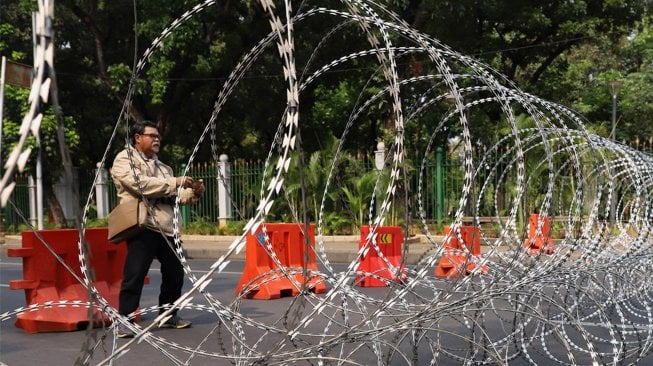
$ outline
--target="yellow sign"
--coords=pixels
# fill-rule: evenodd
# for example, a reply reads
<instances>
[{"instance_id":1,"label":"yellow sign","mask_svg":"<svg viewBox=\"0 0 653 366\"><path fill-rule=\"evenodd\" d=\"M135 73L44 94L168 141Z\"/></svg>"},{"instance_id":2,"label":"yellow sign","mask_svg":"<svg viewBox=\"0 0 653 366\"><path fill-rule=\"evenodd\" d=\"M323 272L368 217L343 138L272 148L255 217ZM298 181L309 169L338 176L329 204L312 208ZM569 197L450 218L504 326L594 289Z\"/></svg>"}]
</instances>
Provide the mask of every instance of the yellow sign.
<instances>
[{"instance_id":1,"label":"yellow sign","mask_svg":"<svg viewBox=\"0 0 653 366\"><path fill-rule=\"evenodd\" d=\"M392 239L393 235L391 234L381 234L379 235L380 243L383 244L388 244L392 243Z\"/></svg>"}]
</instances>

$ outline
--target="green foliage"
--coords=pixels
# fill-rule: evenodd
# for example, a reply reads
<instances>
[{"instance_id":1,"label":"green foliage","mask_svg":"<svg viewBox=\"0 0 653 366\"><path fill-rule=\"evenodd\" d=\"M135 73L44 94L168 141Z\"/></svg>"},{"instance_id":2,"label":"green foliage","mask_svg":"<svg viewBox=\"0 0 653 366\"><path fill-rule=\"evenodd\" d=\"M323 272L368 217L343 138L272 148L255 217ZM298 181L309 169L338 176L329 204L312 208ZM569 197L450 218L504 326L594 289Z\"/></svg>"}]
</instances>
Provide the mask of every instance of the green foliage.
<instances>
[{"instance_id":1,"label":"green foliage","mask_svg":"<svg viewBox=\"0 0 653 366\"><path fill-rule=\"evenodd\" d=\"M653 124L647 122L653 114L653 103L648 102L653 99L653 90L650 86L653 79L653 56L650 50L653 46L653 39L650 21L648 19L627 37L623 37L618 47L605 47L601 45L583 46L573 51L570 58L571 65L563 80L573 80L565 85L576 91L569 94L570 104L591 121L590 130L607 138L611 131L612 98L609 83L615 81L623 83L617 94L617 121L616 136L617 140L633 141L637 139L645 141L653 135Z\"/></svg>"},{"instance_id":2,"label":"green foliage","mask_svg":"<svg viewBox=\"0 0 653 366\"><path fill-rule=\"evenodd\" d=\"M478 1L392 0L385 3L417 29L467 55L481 59L533 94L573 107L587 117L589 131L608 137L612 104L606 83L616 79L624 82L618 97L617 139L653 143L653 87L653 34L646 7L651 5L639 0L617 0L606 2L566 1ZM125 97L134 58L138 59L169 24L197 2L164 0L137 4L137 24L128 13L134 4L125 0L90 2L63 0L56 2L55 32L58 85L68 144L73 150L74 166L90 171L101 158ZM151 54L138 80L129 115L159 121L164 139L161 160L176 166L186 161L212 113L221 87L242 56L271 31L258 3L252 1L218 2L206 11L195 15L163 40L163 46ZM347 136L327 197L322 197L332 159L346 125L360 100L367 100L386 85L375 57L361 57L337 67L306 86L301 96L300 121L307 217L315 221L324 200L325 221L333 232L344 232L364 221L368 211L371 179L356 159L368 155L378 140L388 141L395 133L387 96L380 97L357 116ZM276 47L272 45L254 64L216 117L216 145L233 158L265 158L283 114L287 94ZM369 49L369 40L356 24L322 38L341 21L316 15L296 23L296 63L304 78L317 68L351 52ZM31 12L37 5L31 0L4 1L0 18L0 53L20 62L31 64ZM469 116L473 142L488 146L512 131L505 120L499 120L497 111L471 110ZM20 122L27 109L27 91L8 86L5 97L5 120L2 155L6 156L17 135ZM405 124L405 151L423 151L444 110L427 111ZM276 204L271 215L274 219L292 219L291 212L303 213L297 155L292 157L292 166L286 180L285 200ZM57 178L59 163L52 111L47 111L43 123L43 139L49 174ZM398 59L400 78L433 72L415 60ZM455 121L437 136L434 146L445 147L461 130ZM420 99L402 87L405 106L419 105ZM195 159L205 161L211 159L208 146L201 147ZM541 149L533 149L527 157L527 165L537 161ZM533 127L535 122L520 115L517 122L522 127ZM491 210L491 194L487 193L480 209ZM536 201L542 186L529 189ZM111 149L111 156L122 147L122 138ZM505 185L509 195L514 179L511 175ZM394 38L393 45L404 46L401 38ZM334 1L326 5L336 7L341 3Z\"/></svg>"},{"instance_id":3,"label":"green foliage","mask_svg":"<svg viewBox=\"0 0 653 366\"><path fill-rule=\"evenodd\" d=\"M590 113L590 120L608 121L610 101L597 104L585 94L587 75L599 76L598 69L619 63L643 75L633 77L627 90L644 91L650 72L634 66L650 65L650 38L646 23L637 24L646 9L641 1L619 0L600 5L586 2L557 1L545 3L530 1L477 2L469 0L454 2L392 0L385 3L414 26L462 52L481 58L538 95L561 101L573 101L579 110ZM56 18L61 99L66 113L83 122L77 127L83 153L76 156L76 165L91 169L101 155L97 148L105 143L130 79L132 59L140 55L171 21L194 3L174 1L138 4L138 22L135 27L139 48L135 56L133 18L124 14L131 4L123 0L108 2L83 3L66 0L56 2ZM137 115L162 122L165 144L188 146L196 141L198 131L206 122L215 98L215 80L224 80L244 51L254 45L270 29L255 2L241 1L220 5L220 11L209 10L196 15L175 30L150 57L150 62L139 80L133 107ZM218 135L220 146L232 156L259 158L266 153L280 116L277 101L285 96L285 88L277 90L263 78L241 81L233 97L233 105L225 106ZM370 76L364 69L375 64L374 59L353 60L346 74L325 77L304 95L301 117L304 147L309 154L320 149L321 133L327 130L339 136L360 93L374 94L384 82L379 74L363 89ZM320 65L332 60L340 49L344 54L368 42L357 27L347 28L328 39L315 55L311 54L324 33L305 31L309 29L333 29L333 21L317 17L299 22L296 39L298 64L313 56L313 65ZM0 52L26 56L31 51L29 10L34 8L33 2L23 0L4 6L0 26ZM387 99L381 98L360 117L347 139L356 148L374 144L387 122ZM637 120L649 111L636 100L646 100L647 94L632 93L632 102L623 99L624 119ZM472 115L474 132L483 138L494 135L475 132L492 130L496 121L488 116ZM416 136L407 136L409 143L422 141L427 131L420 127L434 124L428 115L408 126ZM256 66L261 75L277 75L280 71L278 58L265 56ZM613 53L630 28L638 36L631 40L630 51L618 55Z\"/></svg>"},{"instance_id":4,"label":"green foliage","mask_svg":"<svg viewBox=\"0 0 653 366\"><path fill-rule=\"evenodd\" d=\"M170 143L170 144L164 142L163 147L159 154L161 159L171 166L176 166L180 167L187 162L187 156L191 153L190 146L184 146Z\"/></svg>"},{"instance_id":5,"label":"green foliage","mask_svg":"<svg viewBox=\"0 0 653 366\"><path fill-rule=\"evenodd\" d=\"M323 131L330 131L335 134L340 134L344 128L343 123L347 121L349 112L352 110L354 101L353 90L351 90L351 85L341 80L336 86L330 88L326 85L320 85L315 88L314 93L315 102L311 110L312 118L316 123L316 127Z\"/></svg>"},{"instance_id":6,"label":"green foliage","mask_svg":"<svg viewBox=\"0 0 653 366\"><path fill-rule=\"evenodd\" d=\"M374 186L378 176L378 173L373 171L369 171L357 177L352 177L349 181L347 185L342 188L346 203L349 209L353 223L353 225L358 227L366 223L366 218L369 211L369 204L371 201L374 190Z\"/></svg>"},{"instance_id":7,"label":"green foliage","mask_svg":"<svg viewBox=\"0 0 653 366\"><path fill-rule=\"evenodd\" d=\"M558 221L551 223L550 233L550 237L553 239L562 239L566 237L566 224L563 222L556 222Z\"/></svg>"},{"instance_id":8,"label":"green foliage","mask_svg":"<svg viewBox=\"0 0 653 366\"><path fill-rule=\"evenodd\" d=\"M218 234L223 235L239 235L243 233L244 228L247 223L247 221L239 220L241 221L228 221L226 226L224 227L219 228L218 233Z\"/></svg>"},{"instance_id":9,"label":"green foliage","mask_svg":"<svg viewBox=\"0 0 653 366\"><path fill-rule=\"evenodd\" d=\"M100 219L96 218L88 218L85 224L87 228L106 227L108 226L108 222L107 218Z\"/></svg>"},{"instance_id":10,"label":"green foliage","mask_svg":"<svg viewBox=\"0 0 653 366\"><path fill-rule=\"evenodd\" d=\"M11 224L13 225L10 225L5 228L5 232L9 234L19 234L27 230L32 230L29 226L25 224L21 224L15 225Z\"/></svg>"},{"instance_id":11,"label":"green foliage","mask_svg":"<svg viewBox=\"0 0 653 366\"><path fill-rule=\"evenodd\" d=\"M23 115L27 114L29 90L7 85L5 97L8 108L5 112L3 123L2 146L2 156L6 157L14 148L20 139L20 129ZM49 167L43 171L44 181L49 184L58 181L62 166L62 161L57 134L58 125L53 111L50 107L43 115L40 130L40 136L44 165ZM73 154L80 144L80 137L77 132L75 120L70 116L63 116L65 142ZM27 146L32 148L32 157L37 153L39 144L34 136L30 135L27 140ZM27 168L33 171L36 159L32 158Z\"/></svg>"},{"instance_id":12,"label":"green foliage","mask_svg":"<svg viewBox=\"0 0 653 366\"><path fill-rule=\"evenodd\" d=\"M211 221L206 217L194 217L193 221L187 224L183 231L187 235L241 235L247 222L240 220L234 220L228 221L224 227L220 227L217 223Z\"/></svg>"},{"instance_id":13,"label":"green foliage","mask_svg":"<svg viewBox=\"0 0 653 366\"><path fill-rule=\"evenodd\" d=\"M132 76L131 67L123 63L116 63L118 64L109 65L107 68L107 73L111 81L110 85L110 89L115 93L122 93L126 91ZM141 80L139 80L137 85L137 90L144 90L144 82Z\"/></svg>"},{"instance_id":14,"label":"green foliage","mask_svg":"<svg viewBox=\"0 0 653 366\"><path fill-rule=\"evenodd\" d=\"M218 228L215 222L211 222L207 217L194 217L192 221L184 228L184 232L188 234L197 235L214 235L218 233Z\"/></svg>"},{"instance_id":15,"label":"green foliage","mask_svg":"<svg viewBox=\"0 0 653 366\"><path fill-rule=\"evenodd\" d=\"M329 212L325 214L323 227L325 231L324 235L350 235L354 233L354 225L349 217L342 214L338 212Z\"/></svg>"},{"instance_id":16,"label":"green foliage","mask_svg":"<svg viewBox=\"0 0 653 366\"><path fill-rule=\"evenodd\" d=\"M477 55L510 78L516 80L522 85L527 83L534 86L548 77L544 74L547 69L556 67L554 61L559 57L576 45L591 42L593 36L600 34L609 34L612 39L618 37L620 31L624 32L645 14L647 4L638 0L619 0L601 4L583 1L570 1L560 0L545 2L531 0L481 1L464 0L460 1L444 1L424 0L406 14L409 20L417 28L436 36L445 43L464 53ZM545 92L545 96L553 95Z\"/></svg>"},{"instance_id":17,"label":"green foliage","mask_svg":"<svg viewBox=\"0 0 653 366\"><path fill-rule=\"evenodd\" d=\"M174 66L174 62L170 60L160 59L148 71L148 75L151 80L149 86L150 86L149 93L152 104L163 104L165 99L165 95L169 85L169 82L165 75L169 74Z\"/></svg>"}]
</instances>

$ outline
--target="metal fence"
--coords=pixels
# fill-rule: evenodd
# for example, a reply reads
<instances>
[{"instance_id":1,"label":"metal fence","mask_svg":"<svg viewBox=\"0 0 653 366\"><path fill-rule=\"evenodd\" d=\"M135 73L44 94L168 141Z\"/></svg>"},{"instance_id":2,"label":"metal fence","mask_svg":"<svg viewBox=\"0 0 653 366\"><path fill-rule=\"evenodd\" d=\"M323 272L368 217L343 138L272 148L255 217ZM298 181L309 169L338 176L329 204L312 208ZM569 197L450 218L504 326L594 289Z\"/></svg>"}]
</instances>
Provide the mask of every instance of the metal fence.
<instances>
[{"instance_id":1,"label":"metal fence","mask_svg":"<svg viewBox=\"0 0 653 366\"><path fill-rule=\"evenodd\" d=\"M28 180L28 176L24 174L19 174L16 179L16 187L12 195L12 202L17 207L13 207L11 203L5 206L3 213L3 221L5 229L12 232L17 231L20 224L24 222L21 215L25 217L25 219L29 219L30 213L29 205L30 207Z\"/></svg>"},{"instance_id":2,"label":"metal fence","mask_svg":"<svg viewBox=\"0 0 653 366\"><path fill-rule=\"evenodd\" d=\"M230 198L232 206L231 218L235 220L244 220L254 215L257 204L264 167L264 161L247 161L237 160L231 163L230 176ZM202 221L217 222L219 218L218 205L218 191L219 183L217 162L192 164L186 173L196 179L203 179L206 188L205 192L196 204L182 208L183 217L185 222ZM179 171L179 175L183 171L183 167Z\"/></svg>"},{"instance_id":3,"label":"metal fence","mask_svg":"<svg viewBox=\"0 0 653 366\"><path fill-rule=\"evenodd\" d=\"M461 160L450 156L448 160L444 160L441 165L441 201L438 205L438 179L436 159L425 163L421 192L421 205L427 220L435 220L439 217L446 218L454 213L460 197L463 184L463 168ZM264 161L252 161L236 160L231 163L229 186L232 204L231 220L245 220L253 216L260 199L261 185L264 169ZM203 179L207 190L196 205L182 207L182 219L187 223L196 221L219 222L218 203L218 165L215 161L208 163L195 163L189 168L187 174L197 179ZM17 185L13 197L16 206L25 216L29 218L29 191L27 175L20 175L16 181ZM418 217L418 201L417 192L419 187L418 174L419 165L410 169L408 188L409 208L411 217ZM79 173L80 208L84 206L93 184L95 172L91 171L86 174ZM23 221L13 207L9 206L4 211L5 228L17 227ZM109 207L113 208L117 203L115 187L109 183ZM372 160L363 161L365 169L372 170L374 164ZM175 169L180 174L185 170L183 166ZM94 206L91 211L91 218L95 217ZM478 177L479 181L483 181L486 177ZM340 189L339 186L331 189Z\"/></svg>"}]
</instances>

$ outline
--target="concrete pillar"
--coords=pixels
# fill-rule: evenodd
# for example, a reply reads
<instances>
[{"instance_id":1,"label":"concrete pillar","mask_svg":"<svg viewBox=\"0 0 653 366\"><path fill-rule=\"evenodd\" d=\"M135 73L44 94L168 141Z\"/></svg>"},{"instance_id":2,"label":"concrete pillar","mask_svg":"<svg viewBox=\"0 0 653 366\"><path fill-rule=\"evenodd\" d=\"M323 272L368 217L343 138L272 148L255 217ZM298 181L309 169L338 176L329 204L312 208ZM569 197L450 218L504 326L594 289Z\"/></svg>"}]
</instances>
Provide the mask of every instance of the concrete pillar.
<instances>
[{"instance_id":1,"label":"concrete pillar","mask_svg":"<svg viewBox=\"0 0 653 366\"><path fill-rule=\"evenodd\" d=\"M385 166L385 144L382 142L378 142L376 147L375 154L375 166L376 168L379 172L383 170Z\"/></svg>"},{"instance_id":2,"label":"concrete pillar","mask_svg":"<svg viewBox=\"0 0 653 366\"><path fill-rule=\"evenodd\" d=\"M97 166L98 172L96 180L96 193L96 202L97 218L100 219L107 217L110 211L109 192L109 187L108 172L103 167L102 163L98 161Z\"/></svg>"},{"instance_id":3,"label":"concrete pillar","mask_svg":"<svg viewBox=\"0 0 653 366\"><path fill-rule=\"evenodd\" d=\"M30 224L33 228L38 226L37 211L37 203L36 184L35 180L31 174L28 178L28 185L29 207L29 216Z\"/></svg>"},{"instance_id":4,"label":"concrete pillar","mask_svg":"<svg viewBox=\"0 0 653 366\"><path fill-rule=\"evenodd\" d=\"M230 164L228 160L228 156L225 154L221 154L219 158L218 169L218 197L219 219L219 226L222 227L226 226L228 220L232 218L232 210L230 186Z\"/></svg>"},{"instance_id":5,"label":"concrete pillar","mask_svg":"<svg viewBox=\"0 0 653 366\"><path fill-rule=\"evenodd\" d=\"M375 167L380 175L385 167L385 160L386 156L385 145L383 142L378 142L376 146L376 150L374 151L375 157ZM375 198L374 196L375 206L375 214L378 215L380 214L380 207L379 196L378 191Z\"/></svg>"}]
</instances>

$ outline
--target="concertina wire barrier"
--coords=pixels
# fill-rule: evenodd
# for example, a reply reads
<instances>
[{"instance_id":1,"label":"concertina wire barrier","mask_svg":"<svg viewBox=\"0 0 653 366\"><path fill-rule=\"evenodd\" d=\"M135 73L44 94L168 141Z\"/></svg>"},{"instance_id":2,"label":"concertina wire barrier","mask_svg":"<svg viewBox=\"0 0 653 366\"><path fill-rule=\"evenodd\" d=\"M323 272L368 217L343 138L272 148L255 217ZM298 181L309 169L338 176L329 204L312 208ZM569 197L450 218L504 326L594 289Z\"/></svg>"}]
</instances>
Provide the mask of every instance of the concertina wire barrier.
<instances>
[{"instance_id":1,"label":"concertina wire barrier","mask_svg":"<svg viewBox=\"0 0 653 366\"><path fill-rule=\"evenodd\" d=\"M172 245L193 284L172 307L212 313L216 326L201 344L178 344L149 331L154 324L170 315L167 311L148 326L132 325L99 295L93 284L84 224L80 230L79 257L83 284L93 300L85 305L138 332L136 338L123 344L108 341L108 356L97 363L107 364L128 352L133 342L142 342L160 351L175 364L192 363L196 355L239 364L352 364L473 364L600 364L636 363L651 352L653 322L650 268L651 156L593 134L584 127L584 117L564 106L525 93L497 72L414 29L378 3L370 0L344 0L336 7L320 7L321 2L303 3L294 10L289 2L259 1L271 25L270 33L244 55L219 90L213 109L188 161L190 166L201 146L209 143L214 159L218 162L216 131L220 129L220 117L234 93L255 70L259 59L276 56L282 63L277 81L287 94L277 102L286 107L266 159L267 173L261 182L260 204L243 232L205 274L194 273L182 251L178 223ZM284 180L298 154L302 94L333 72L346 72L360 60L376 62L350 114L324 190L316 226L315 251L319 275L328 287L323 295L302 290L304 286L286 268L278 270L299 290L296 299L274 324L261 323L243 310L244 297L220 298L205 290L208 284L219 279L233 255L243 249L245 236L266 225L266 217L275 203L286 199ZM426 147L421 153L425 162L433 153L438 138L458 130L465 174L455 218L444 241L454 236L462 243L461 229L466 208L478 210L482 202L493 202L494 223L501 229L495 239L480 232L484 247L481 255L472 255L464 244L459 247L473 265L468 274L451 278L434 276L434 268L446 254L442 240L431 232L424 217L417 224L430 246L414 264L385 262L389 270L402 274L402 280L390 282L381 295L372 296L353 283L363 250L379 250L375 240L390 211L409 194L417 196L418 211L423 212L420 192L404 192L405 130L425 115L433 116ZM344 270L336 270L325 249L323 230L326 194L340 189L334 175L350 132L370 109L383 101L393 125L384 182L379 177L369 215L368 241ZM38 134L42 114L53 88L53 1L38 1L35 71L29 108L21 128L21 138L6 162L0 192L3 206L10 203L14 173L23 170L31 152L25 142L28 134ZM528 215L524 207L543 213L563 224L565 233L552 251L530 251L524 244ZM506 133L478 159L472 153L475 133L468 116L489 110L507 125ZM220 3L210 0L200 2L169 24L135 63L132 82L147 70L151 56L162 49L165 40L187 21ZM354 29L369 47L349 52L337 46L342 33ZM102 161L129 118L127 111L137 86L132 84ZM305 32L322 35L315 44L301 43L301 53L311 55L298 63L296 37ZM81 345L79 360L88 360L102 338L90 337ZM512 192L508 210L498 210L496 197L499 192ZM424 73L415 76L405 70L411 59L419 59ZM0 314L4 322L29 309L20 308ZM279 263L268 240L263 246L273 261ZM491 171L486 181L476 181L481 169ZM299 209L290 206L298 224L303 222ZM93 193L91 189L83 215L85 223ZM418 168L419 181L434 179ZM99 331L115 337L115 326ZM140 311L157 313L157 308Z\"/></svg>"}]
</instances>

